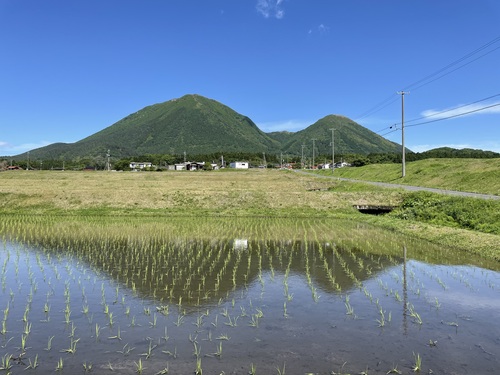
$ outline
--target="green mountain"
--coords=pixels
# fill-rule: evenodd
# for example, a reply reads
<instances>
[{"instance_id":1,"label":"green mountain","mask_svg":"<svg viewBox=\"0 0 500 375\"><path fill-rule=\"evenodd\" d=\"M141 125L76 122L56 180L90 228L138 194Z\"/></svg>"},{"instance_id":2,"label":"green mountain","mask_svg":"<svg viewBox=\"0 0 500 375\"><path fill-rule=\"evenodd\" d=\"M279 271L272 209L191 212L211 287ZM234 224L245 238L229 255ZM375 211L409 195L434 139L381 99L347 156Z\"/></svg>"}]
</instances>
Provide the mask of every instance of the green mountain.
<instances>
[{"instance_id":1,"label":"green mountain","mask_svg":"<svg viewBox=\"0 0 500 375\"><path fill-rule=\"evenodd\" d=\"M112 125L75 143L56 143L30 151L31 158L42 160L52 159L69 160L84 158L104 159L109 149L113 159L150 154L181 154L185 152L190 155L208 154L222 152L261 153L277 154L281 152L297 155L301 155L303 144L310 155L312 148L312 139L315 139L315 154L331 154L331 128L335 128L335 152L344 154L351 153L365 154L374 153L400 153L402 148L345 117L330 115L301 131L295 133L283 132L263 133L251 119L214 100L197 95L186 95L180 98L149 106L129 115Z\"/></svg>"},{"instance_id":2,"label":"green mountain","mask_svg":"<svg viewBox=\"0 0 500 375\"><path fill-rule=\"evenodd\" d=\"M372 153L402 153L401 145L390 141L360 125L346 117L335 115L328 115L307 128L293 134L287 142L283 144L281 151L292 154L300 154L304 144L304 151L312 154L313 140L316 154L332 154L332 130L333 128L334 150L335 154L360 154L364 155Z\"/></svg>"},{"instance_id":3,"label":"green mountain","mask_svg":"<svg viewBox=\"0 0 500 375\"><path fill-rule=\"evenodd\" d=\"M109 149L114 158L147 154L181 154L185 151L189 154L203 154L220 151L231 152L267 152L279 150L281 145L259 129L251 119L238 113L226 106L216 101L197 95L186 95L178 99L146 107L126 117L114 124L90 136L72 144L57 143L31 151L32 158L49 159L73 159L77 157L89 157L104 156Z\"/></svg>"},{"instance_id":4,"label":"green mountain","mask_svg":"<svg viewBox=\"0 0 500 375\"><path fill-rule=\"evenodd\" d=\"M268 136L277 141L281 144L285 144L286 143L292 138L294 134L293 132L285 131L276 131L278 132L273 132L267 133Z\"/></svg>"}]
</instances>

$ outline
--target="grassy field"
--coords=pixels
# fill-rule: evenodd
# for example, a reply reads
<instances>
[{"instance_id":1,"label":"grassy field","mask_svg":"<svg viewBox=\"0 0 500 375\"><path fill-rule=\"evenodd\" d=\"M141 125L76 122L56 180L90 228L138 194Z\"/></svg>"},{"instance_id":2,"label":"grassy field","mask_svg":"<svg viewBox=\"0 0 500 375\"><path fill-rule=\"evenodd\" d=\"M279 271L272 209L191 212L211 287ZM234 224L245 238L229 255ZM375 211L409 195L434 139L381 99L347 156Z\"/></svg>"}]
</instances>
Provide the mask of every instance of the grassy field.
<instances>
[{"instance_id":1,"label":"grassy field","mask_svg":"<svg viewBox=\"0 0 500 375\"><path fill-rule=\"evenodd\" d=\"M385 182L454 190L489 194L500 195L500 159L428 159L406 163L406 178L401 178L401 164L376 164L355 168L344 168L335 170L335 176L363 180Z\"/></svg>"},{"instance_id":2,"label":"grassy field","mask_svg":"<svg viewBox=\"0 0 500 375\"><path fill-rule=\"evenodd\" d=\"M2 197L0 207L3 212L36 211L41 213L82 211L110 213L152 212L166 214L196 215L200 212L210 215L251 216L251 215L284 216L292 215L319 216L337 215L339 211L354 212L353 205L360 204L398 204L402 198L401 192L355 184L327 180L283 171L258 169L243 171L185 172L75 172L27 171L7 172L0 174L0 184ZM334 196L329 189L337 191ZM371 194L365 194L368 188Z\"/></svg>"},{"instance_id":3,"label":"grassy field","mask_svg":"<svg viewBox=\"0 0 500 375\"><path fill-rule=\"evenodd\" d=\"M91 215L120 217L133 216L165 217L169 216L222 217L336 217L369 223L445 245L457 246L467 251L500 260L499 238L500 230L500 202L487 203L471 198L451 198L429 193L421 195L397 189L381 188L366 184L345 182L286 171L256 169L244 171L182 172L103 172L21 171L0 173L0 215ZM353 205L388 205L402 207L390 215L376 217L360 214ZM424 185L415 180L415 185ZM456 186L449 187L458 190Z\"/></svg>"}]
</instances>

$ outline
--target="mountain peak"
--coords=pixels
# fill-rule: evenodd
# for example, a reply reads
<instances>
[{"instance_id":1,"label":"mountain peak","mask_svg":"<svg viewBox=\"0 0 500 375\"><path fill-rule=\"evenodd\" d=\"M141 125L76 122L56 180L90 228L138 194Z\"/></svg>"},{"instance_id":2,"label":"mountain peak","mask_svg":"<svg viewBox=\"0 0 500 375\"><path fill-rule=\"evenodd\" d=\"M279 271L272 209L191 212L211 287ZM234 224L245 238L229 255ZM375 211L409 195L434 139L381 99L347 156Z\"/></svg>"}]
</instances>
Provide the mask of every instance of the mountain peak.
<instances>
[{"instance_id":1,"label":"mountain peak","mask_svg":"<svg viewBox=\"0 0 500 375\"><path fill-rule=\"evenodd\" d=\"M114 124L73 144L54 144L31 151L33 157L44 159L73 159L77 157L102 157L109 149L115 158L130 157L147 154L181 154L185 152L193 155L226 152L243 152L256 153L265 152L275 154L282 152L299 155L302 150L302 145L309 145L312 138L316 140L315 147L319 153L329 153L331 149L331 129L335 128L335 145L340 153L357 153L362 154L392 152L399 152L400 146L388 141L344 116L338 115L329 115L297 133L285 132L263 133L251 119L216 101L197 94L188 94L178 98L148 106L127 116Z\"/></svg>"}]
</instances>

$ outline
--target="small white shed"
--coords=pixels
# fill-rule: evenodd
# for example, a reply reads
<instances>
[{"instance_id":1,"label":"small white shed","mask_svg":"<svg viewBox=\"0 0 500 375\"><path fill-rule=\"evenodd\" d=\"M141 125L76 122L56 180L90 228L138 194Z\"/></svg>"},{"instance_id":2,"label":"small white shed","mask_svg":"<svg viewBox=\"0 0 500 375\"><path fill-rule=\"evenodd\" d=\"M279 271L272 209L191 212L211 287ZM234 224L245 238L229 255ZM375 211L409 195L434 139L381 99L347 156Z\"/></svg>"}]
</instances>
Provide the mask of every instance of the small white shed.
<instances>
[{"instance_id":1,"label":"small white shed","mask_svg":"<svg viewBox=\"0 0 500 375\"><path fill-rule=\"evenodd\" d=\"M248 162L231 162L230 164L230 168L241 169L248 169L249 167L249 166Z\"/></svg>"}]
</instances>

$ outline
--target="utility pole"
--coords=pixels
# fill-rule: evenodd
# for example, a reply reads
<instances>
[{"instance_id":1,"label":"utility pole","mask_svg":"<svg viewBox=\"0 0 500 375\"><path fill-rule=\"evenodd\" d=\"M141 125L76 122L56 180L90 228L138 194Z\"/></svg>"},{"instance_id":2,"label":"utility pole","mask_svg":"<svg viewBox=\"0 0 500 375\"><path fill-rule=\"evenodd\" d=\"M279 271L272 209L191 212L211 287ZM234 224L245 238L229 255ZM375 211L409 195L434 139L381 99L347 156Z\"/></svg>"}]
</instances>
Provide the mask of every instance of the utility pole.
<instances>
[{"instance_id":1,"label":"utility pole","mask_svg":"<svg viewBox=\"0 0 500 375\"><path fill-rule=\"evenodd\" d=\"M301 149L302 149L301 152L301 166L303 170L305 166L304 159L304 152L305 144L302 144Z\"/></svg>"},{"instance_id":2,"label":"utility pole","mask_svg":"<svg viewBox=\"0 0 500 375\"><path fill-rule=\"evenodd\" d=\"M402 118L401 122L402 130L402 177L405 177L406 174L405 169L405 163L406 165L405 158L405 146L404 127L404 96L405 94L409 94L409 92L401 91L397 94L401 95L402 101L402 108L401 106Z\"/></svg>"},{"instance_id":3,"label":"utility pole","mask_svg":"<svg viewBox=\"0 0 500 375\"><path fill-rule=\"evenodd\" d=\"M334 141L334 130L336 129L332 128L330 129L332 132L332 172L333 174L335 164L334 159L335 154Z\"/></svg>"},{"instance_id":4,"label":"utility pole","mask_svg":"<svg viewBox=\"0 0 500 375\"><path fill-rule=\"evenodd\" d=\"M266 159L265 152L263 152L263 158L264 168L267 168L267 164Z\"/></svg>"},{"instance_id":5,"label":"utility pole","mask_svg":"<svg viewBox=\"0 0 500 375\"><path fill-rule=\"evenodd\" d=\"M312 155L312 169L314 169L315 161L315 140L317 139L312 139L313 146Z\"/></svg>"},{"instance_id":6,"label":"utility pole","mask_svg":"<svg viewBox=\"0 0 500 375\"><path fill-rule=\"evenodd\" d=\"M110 151L108 148L107 155L107 170L110 171Z\"/></svg>"}]
</instances>

